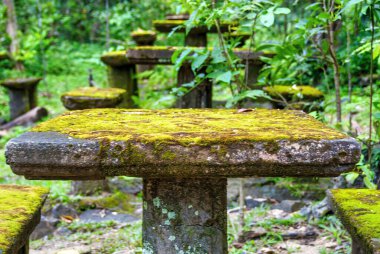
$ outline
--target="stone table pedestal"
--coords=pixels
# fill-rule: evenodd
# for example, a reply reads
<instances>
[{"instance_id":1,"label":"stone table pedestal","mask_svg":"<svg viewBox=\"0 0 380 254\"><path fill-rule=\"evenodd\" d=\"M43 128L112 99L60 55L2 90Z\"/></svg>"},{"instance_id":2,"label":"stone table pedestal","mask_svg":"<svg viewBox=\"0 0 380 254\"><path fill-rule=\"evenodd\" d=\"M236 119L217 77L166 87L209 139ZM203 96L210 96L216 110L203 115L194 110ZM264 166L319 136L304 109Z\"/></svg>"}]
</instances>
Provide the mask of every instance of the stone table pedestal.
<instances>
[{"instance_id":1,"label":"stone table pedestal","mask_svg":"<svg viewBox=\"0 0 380 254\"><path fill-rule=\"evenodd\" d=\"M156 32L152 31L137 30L137 31L132 32L131 35L132 38L135 42L137 46L153 46L157 38ZM138 72L142 72L146 71L151 70L154 68L154 65L137 65L137 70Z\"/></svg>"},{"instance_id":2,"label":"stone table pedestal","mask_svg":"<svg viewBox=\"0 0 380 254\"><path fill-rule=\"evenodd\" d=\"M66 179L95 180L110 176L124 175L144 178L143 219L143 241L144 253L204 253L227 254L226 179L233 177L278 176L319 177L336 176L353 169L360 158L360 145L353 139L328 127L310 116L300 111L274 110L255 110L239 113L233 110L179 109L156 110L93 109L82 111L74 111L43 123L25 134L8 142L6 149L6 159L14 173L24 176L29 179Z\"/></svg>"},{"instance_id":3,"label":"stone table pedestal","mask_svg":"<svg viewBox=\"0 0 380 254\"><path fill-rule=\"evenodd\" d=\"M37 106L37 87L38 83L43 79L39 78L18 78L16 79L10 79L2 81L0 85L8 89L10 100L9 104L10 106L10 116L11 120L12 120L24 114Z\"/></svg>"}]
</instances>

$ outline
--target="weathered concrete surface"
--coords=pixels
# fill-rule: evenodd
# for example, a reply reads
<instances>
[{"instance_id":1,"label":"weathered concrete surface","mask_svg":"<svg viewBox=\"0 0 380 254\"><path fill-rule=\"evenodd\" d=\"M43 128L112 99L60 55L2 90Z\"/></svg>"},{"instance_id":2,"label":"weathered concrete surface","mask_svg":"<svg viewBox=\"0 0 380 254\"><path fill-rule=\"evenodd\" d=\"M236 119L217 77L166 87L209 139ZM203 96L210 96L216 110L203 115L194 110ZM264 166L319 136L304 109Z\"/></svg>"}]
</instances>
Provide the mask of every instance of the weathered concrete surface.
<instances>
[{"instance_id":1,"label":"weathered concrete surface","mask_svg":"<svg viewBox=\"0 0 380 254\"><path fill-rule=\"evenodd\" d=\"M12 140L7 144L6 151L7 162L15 173L34 179L101 179L106 176L125 175L141 177L231 177L276 176L336 176L351 170L360 158L360 145L353 139L323 125L323 124L301 112L297 111L260 110L246 114L235 114L230 110L186 110L180 109L151 111L145 110L93 109L94 110L74 111L40 125L38 132L30 132ZM268 114L273 117L260 119L259 114ZM281 123L281 114L289 119ZM264 135L268 135L266 139L262 139ZM107 118L108 113L113 115Z\"/></svg>"},{"instance_id":2,"label":"weathered concrete surface","mask_svg":"<svg viewBox=\"0 0 380 254\"><path fill-rule=\"evenodd\" d=\"M145 179L144 184L143 241L145 253L169 254L184 253L206 253L223 254L227 253L227 220L226 179L206 179L186 178L184 179Z\"/></svg>"}]
</instances>

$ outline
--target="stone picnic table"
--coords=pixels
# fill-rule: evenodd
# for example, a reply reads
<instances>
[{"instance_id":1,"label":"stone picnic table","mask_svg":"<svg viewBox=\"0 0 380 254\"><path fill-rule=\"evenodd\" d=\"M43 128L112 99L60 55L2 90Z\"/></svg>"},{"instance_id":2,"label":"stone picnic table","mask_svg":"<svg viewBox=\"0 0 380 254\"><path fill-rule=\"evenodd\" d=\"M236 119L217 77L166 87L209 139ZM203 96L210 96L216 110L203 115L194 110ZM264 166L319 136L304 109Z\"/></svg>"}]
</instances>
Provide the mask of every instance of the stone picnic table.
<instances>
[{"instance_id":1,"label":"stone picnic table","mask_svg":"<svg viewBox=\"0 0 380 254\"><path fill-rule=\"evenodd\" d=\"M203 47L207 47L207 33L218 33L217 27L215 26L208 27L203 25L194 27L187 33L186 32L185 22L186 24L187 20L168 19L166 20L154 20L153 23L154 28L159 32L164 33L172 33L173 31L176 33L181 33L185 34L185 46ZM235 31L238 26L238 22L222 22L220 25L220 31L223 33L230 33Z\"/></svg>"},{"instance_id":2,"label":"stone picnic table","mask_svg":"<svg viewBox=\"0 0 380 254\"><path fill-rule=\"evenodd\" d=\"M336 176L353 169L360 157L360 145L353 139L329 127L300 111L256 109L240 113L235 110L215 109L169 109L165 110L91 109L87 110L68 112L56 118L43 123L17 138L10 140L6 147L6 158L14 173L24 176L28 179L75 180L96 180L111 176L131 176L143 178L143 244L145 253L227 253L227 178L238 177L267 177L271 176L316 177Z\"/></svg>"},{"instance_id":3,"label":"stone picnic table","mask_svg":"<svg viewBox=\"0 0 380 254\"><path fill-rule=\"evenodd\" d=\"M108 66L108 81L111 87L115 87L122 88L127 90L127 107L134 107L132 96L138 96L138 87L136 77L136 65L173 65L172 58L173 54L178 50L191 49L191 47L151 46L143 46L139 47L131 47L124 51L117 51L104 54L101 58L102 62ZM183 108L212 108L212 82L205 80L193 90L179 99L176 107ZM245 76L248 80L248 84L256 84L260 69L265 65L260 59L262 57L272 57L274 53L264 52L253 52L243 48L234 49L234 53L240 58L242 64L248 63L248 71L249 75ZM184 63L178 71L177 80L178 86L194 81L195 76L189 63ZM195 50L212 50L212 48L206 48L192 47Z\"/></svg>"}]
</instances>

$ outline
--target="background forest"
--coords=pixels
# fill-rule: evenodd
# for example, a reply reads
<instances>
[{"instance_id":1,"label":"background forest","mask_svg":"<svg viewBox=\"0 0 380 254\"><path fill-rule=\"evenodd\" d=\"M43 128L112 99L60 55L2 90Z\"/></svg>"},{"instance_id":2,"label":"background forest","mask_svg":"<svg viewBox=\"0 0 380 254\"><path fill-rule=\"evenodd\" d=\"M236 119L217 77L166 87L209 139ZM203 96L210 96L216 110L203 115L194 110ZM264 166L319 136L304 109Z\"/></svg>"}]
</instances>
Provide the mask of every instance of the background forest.
<instances>
[{"instance_id":1,"label":"background forest","mask_svg":"<svg viewBox=\"0 0 380 254\"><path fill-rule=\"evenodd\" d=\"M50 118L65 112L60 99L60 94L79 87L88 86L89 75L93 76L96 86L107 87L106 67L100 60L101 55L109 51L122 50L135 46L130 34L137 30L153 30L152 21L163 19L170 13L191 13L189 20L184 24L186 32L198 25L210 26L222 22L238 22L238 31L248 33L249 37L243 48L273 53L273 57L261 57L265 65L259 75L258 83L253 86L244 80L244 71L232 50L239 41L223 37L221 33L209 35L209 43L213 48L213 61L205 62L209 53L192 49L179 49L173 57L173 66L157 66L151 70L138 74L139 83L143 84L140 90L140 97L133 98L139 107L155 109L172 107L176 99L194 88L206 78L213 80L214 86L213 100L223 102L220 107L235 108L250 107L255 103L274 100L262 87L277 85L309 85L317 88L324 93L324 100L307 104L308 113L319 120L356 138L362 143L362 158L355 172L343 175L339 181L342 186L352 185L375 189L380 186L380 0L321 0L317 1L261 0L220 1L200 0L62 0L5 0L0 5L0 52L7 52L10 58L0 62L0 80L17 77L44 77L39 87L39 105L48 108ZM106 241L92 253L131 253L141 247L139 225L129 224L122 229L113 223L79 224L70 217L59 221L60 227L76 233L73 241L91 243L95 242L93 235L119 231L116 241ZM31 127L17 127L9 130L0 130L0 183L17 183L47 186L51 188L49 207L63 203L82 211L95 204L103 206L78 195L70 195L70 182L27 181L13 174L5 162L4 147L8 140L26 131ZM328 239L334 239L335 247L319 249L320 253L345 253L349 250L348 237L334 216L316 218L311 220L298 216L288 219L272 219L261 226L267 230L273 226L315 225ZM254 216L261 216L270 209L264 205L247 213L245 225L230 220L230 253L256 253L264 247L271 247L285 240L279 233L271 232L257 243L252 240L237 246L238 233L248 228ZM325 183L315 179L310 183L302 184L294 179L275 179L266 180L271 183L285 188L302 199L310 188L322 189ZM191 60L193 70L199 70L207 66L206 74L196 76L194 81L181 88L177 87L176 73L185 60ZM185 37L180 33L158 34L156 46L183 46ZM0 87L0 124L9 120L9 99L6 89ZM50 236L35 241L32 246L38 253L48 253L44 246L49 246ZM14 5L14 33L9 33L9 5ZM117 180L131 186L140 185L136 179L124 177ZM287 108L293 109L292 101L302 99L302 94L296 94L293 98L284 102ZM133 194L132 203L141 201L141 191ZM285 247L284 253L297 253L297 249ZM239 205L236 198L230 205L231 209ZM126 204L128 211L135 210Z\"/></svg>"}]
</instances>

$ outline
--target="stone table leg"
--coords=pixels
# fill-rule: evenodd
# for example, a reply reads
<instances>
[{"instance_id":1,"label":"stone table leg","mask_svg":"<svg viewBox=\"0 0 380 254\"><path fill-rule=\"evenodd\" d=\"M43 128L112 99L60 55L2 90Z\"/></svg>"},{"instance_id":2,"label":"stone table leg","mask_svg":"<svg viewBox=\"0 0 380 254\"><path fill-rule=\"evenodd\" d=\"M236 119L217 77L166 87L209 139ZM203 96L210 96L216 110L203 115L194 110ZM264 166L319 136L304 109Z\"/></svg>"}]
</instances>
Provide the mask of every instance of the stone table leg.
<instances>
[{"instance_id":1,"label":"stone table leg","mask_svg":"<svg viewBox=\"0 0 380 254\"><path fill-rule=\"evenodd\" d=\"M254 61L256 62L249 62L248 65L248 69L246 73L245 80L248 80L248 87L252 89L259 89L261 88L257 86L258 78L261 68L262 70L263 64L263 63Z\"/></svg>"},{"instance_id":2,"label":"stone table leg","mask_svg":"<svg viewBox=\"0 0 380 254\"><path fill-rule=\"evenodd\" d=\"M193 179L189 178L179 179L171 179L144 179L143 243L144 253L164 254L185 253L199 253L226 254L228 249L227 242L227 179Z\"/></svg>"},{"instance_id":3,"label":"stone table leg","mask_svg":"<svg viewBox=\"0 0 380 254\"><path fill-rule=\"evenodd\" d=\"M9 93L10 101L10 116L11 120L12 120L22 115L27 112L31 109L30 100L29 90L25 89L8 89Z\"/></svg>"},{"instance_id":4,"label":"stone table leg","mask_svg":"<svg viewBox=\"0 0 380 254\"><path fill-rule=\"evenodd\" d=\"M191 91L178 99L176 107L180 108L212 108L212 82L209 80L205 80L195 88ZM181 66L178 72L178 82L177 82L179 86L193 81L195 77L190 65L186 65Z\"/></svg>"},{"instance_id":5,"label":"stone table leg","mask_svg":"<svg viewBox=\"0 0 380 254\"><path fill-rule=\"evenodd\" d=\"M194 33L190 31L186 36L185 34L185 46L200 47L207 47L207 33Z\"/></svg>"},{"instance_id":6,"label":"stone table leg","mask_svg":"<svg viewBox=\"0 0 380 254\"><path fill-rule=\"evenodd\" d=\"M125 89L127 92L125 95L124 102L120 105L125 108L137 108L132 98L134 96L138 96L138 88L136 76L136 65L125 65L120 67L112 66L108 66L108 81L110 86L112 87Z\"/></svg>"}]
</instances>

